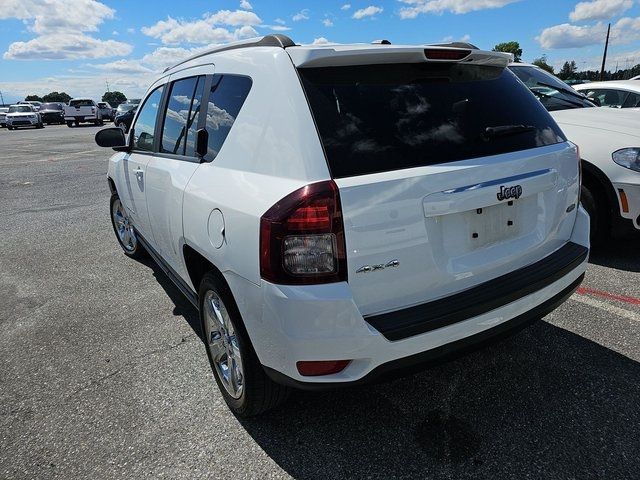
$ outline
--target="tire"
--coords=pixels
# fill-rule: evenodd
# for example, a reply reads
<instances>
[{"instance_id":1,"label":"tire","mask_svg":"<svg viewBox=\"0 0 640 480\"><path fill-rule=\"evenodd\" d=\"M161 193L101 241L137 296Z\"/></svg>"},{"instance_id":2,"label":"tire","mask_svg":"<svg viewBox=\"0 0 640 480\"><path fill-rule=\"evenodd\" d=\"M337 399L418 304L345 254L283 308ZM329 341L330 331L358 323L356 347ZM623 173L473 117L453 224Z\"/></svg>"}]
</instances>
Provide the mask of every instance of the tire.
<instances>
[{"instance_id":1,"label":"tire","mask_svg":"<svg viewBox=\"0 0 640 480\"><path fill-rule=\"evenodd\" d=\"M14 130L14 127L12 126L7 126L8 130Z\"/></svg>"},{"instance_id":2,"label":"tire","mask_svg":"<svg viewBox=\"0 0 640 480\"><path fill-rule=\"evenodd\" d=\"M67 121L66 123L69 128L73 128L74 124L73 125L73 121Z\"/></svg>"},{"instance_id":3,"label":"tire","mask_svg":"<svg viewBox=\"0 0 640 480\"><path fill-rule=\"evenodd\" d=\"M76 120L74 123L77 128L80 124L80 121Z\"/></svg>"},{"instance_id":4,"label":"tire","mask_svg":"<svg viewBox=\"0 0 640 480\"><path fill-rule=\"evenodd\" d=\"M274 382L267 376L251 344L235 301L226 283L210 272L204 275L199 287L199 313L206 351L215 380L226 403L233 413L241 417L255 416L274 408L285 401L290 393L290 389ZM224 358L227 362L227 378L223 375ZM232 358L240 359L240 371L237 370L238 362ZM230 355L232 367L228 369L228 364ZM216 307L220 316L215 315ZM218 321L221 316L224 322Z\"/></svg>"},{"instance_id":5,"label":"tire","mask_svg":"<svg viewBox=\"0 0 640 480\"><path fill-rule=\"evenodd\" d=\"M147 258L148 254L138 239L135 229L131 223L125 208L122 204L117 193L111 195L110 204L110 216L113 229L119 244L126 255L137 260ZM123 227L128 234L128 236L124 234ZM119 219L116 211L120 213ZM120 223L121 219L124 223Z\"/></svg>"},{"instance_id":6,"label":"tire","mask_svg":"<svg viewBox=\"0 0 640 480\"><path fill-rule=\"evenodd\" d=\"M44 124L42 123L40 123L35 126L37 127L35 128L40 129L44 128Z\"/></svg>"},{"instance_id":7,"label":"tire","mask_svg":"<svg viewBox=\"0 0 640 480\"><path fill-rule=\"evenodd\" d=\"M590 244L595 247L602 245L608 237L609 225L606 206L588 187L583 184L581 187L581 202L590 217Z\"/></svg>"}]
</instances>

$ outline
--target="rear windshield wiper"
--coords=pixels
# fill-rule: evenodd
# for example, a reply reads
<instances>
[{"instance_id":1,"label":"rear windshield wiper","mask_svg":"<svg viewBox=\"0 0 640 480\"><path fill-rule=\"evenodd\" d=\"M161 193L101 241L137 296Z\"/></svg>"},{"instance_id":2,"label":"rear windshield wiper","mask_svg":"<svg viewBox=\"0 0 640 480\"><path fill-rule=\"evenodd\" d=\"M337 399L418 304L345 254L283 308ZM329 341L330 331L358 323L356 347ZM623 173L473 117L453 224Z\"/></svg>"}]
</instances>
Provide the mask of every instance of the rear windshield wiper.
<instances>
[{"instance_id":1,"label":"rear windshield wiper","mask_svg":"<svg viewBox=\"0 0 640 480\"><path fill-rule=\"evenodd\" d=\"M486 127L483 136L485 140L489 140L493 138L506 136L518 134L532 131L537 129L536 127L531 125L525 125L521 124L519 125L504 125L492 127Z\"/></svg>"},{"instance_id":2,"label":"rear windshield wiper","mask_svg":"<svg viewBox=\"0 0 640 480\"><path fill-rule=\"evenodd\" d=\"M546 98L554 100L559 100L571 105L575 106L579 108L585 108L586 105L564 97L560 96L549 95L541 92L530 89L533 94L538 97ZM559 89L558 92L563 93ZM542 84L539 85L543 86Z\"/></svg>"}]
</instances>

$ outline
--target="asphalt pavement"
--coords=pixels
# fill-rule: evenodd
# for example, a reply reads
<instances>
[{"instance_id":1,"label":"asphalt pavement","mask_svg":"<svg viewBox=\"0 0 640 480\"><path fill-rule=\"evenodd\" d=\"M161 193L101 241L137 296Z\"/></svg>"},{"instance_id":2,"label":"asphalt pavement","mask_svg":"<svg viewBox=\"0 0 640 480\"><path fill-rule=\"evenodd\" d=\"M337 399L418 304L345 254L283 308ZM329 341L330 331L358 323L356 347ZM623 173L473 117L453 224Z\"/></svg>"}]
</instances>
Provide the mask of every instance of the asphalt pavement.
<instances>
[{"instance_id":1,"label":"asphalt pavement","mask_svg":"<svg viewBox=\"0 0 640 480\"><path fill-rule=\"evenodd\" d=\"M98 127L49 126L42 130L0 131L0 479L27 478L116 478L282 478L321 479L339 478L634 479L640 474L640 241L633 239L613 241L593 256L583 288L555 312L516 336L460 359L413 376L378 385L318 393L295 393L284 406L259 418L238 421L227 409L215 385L199 335L196 312L153 262L139 263L124 256L116 243L109 219L106 173L110 151L97 147L92 140Z\"/></svg>"}]
</instances>

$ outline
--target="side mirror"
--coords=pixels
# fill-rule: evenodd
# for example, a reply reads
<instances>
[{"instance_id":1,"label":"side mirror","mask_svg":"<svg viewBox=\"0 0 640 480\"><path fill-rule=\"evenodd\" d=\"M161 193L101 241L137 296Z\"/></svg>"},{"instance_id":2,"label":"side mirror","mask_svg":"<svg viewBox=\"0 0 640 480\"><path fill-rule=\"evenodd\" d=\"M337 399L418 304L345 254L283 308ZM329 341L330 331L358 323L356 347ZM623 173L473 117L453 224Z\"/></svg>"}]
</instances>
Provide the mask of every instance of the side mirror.
<instances>
[{"instance_id":1,"label":"side mirror","mask_svg":"<svg viewBox=\"0 0 640 480\"><path fill-rule=\"evenodd\" d=\"M587 97L587 99L596 105L596 106L601 107L601 103L599 99L600 98L594 97Z\"/></svg>"},{"instance_id":2,"label":"side mirror","mask_svg":"<svg viewBox=\"0 0 640 480\"><path fill-rule=\"evenodd\" d=\"M196 133L196 144L195 149L198 156L202 158L206 155L208 148L208 133L206 129L199 129Z\"/></svg>"},{"instance_id":3,"label":"side mirror","mask_svg":"<svg viewBox=\"0 0 640 480\"><path fill-rule=\"evenodd\" d=\"M101 130L96 133L95 137L95 141L98 146L104 147L119 148L126 147L126 141L124 133L121 128L117 127L109 127Z\"/></svg>"}]
</instances>

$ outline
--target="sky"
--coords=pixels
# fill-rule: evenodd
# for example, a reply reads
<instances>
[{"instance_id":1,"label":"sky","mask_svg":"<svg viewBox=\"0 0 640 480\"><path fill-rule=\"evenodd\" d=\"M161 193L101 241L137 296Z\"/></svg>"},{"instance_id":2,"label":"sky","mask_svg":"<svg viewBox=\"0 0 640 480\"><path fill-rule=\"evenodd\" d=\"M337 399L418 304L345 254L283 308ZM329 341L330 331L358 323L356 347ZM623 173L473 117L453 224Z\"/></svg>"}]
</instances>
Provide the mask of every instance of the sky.
<instances>
[{"instance_id":1,"label":"sky","mask_svg":"<svg viewBox=\"0 0 640 480\"><path fill-rule=\"evenodd\" d=\"M566 60L575 60L579 69L599 69L607 24L613 24L607 69L626 68L640 63L640 0L397 0L181 0L177 1L131 0L0 0L0 91L6 103L22 99L29 94L42 95L52 91L65 91L72 96L101 97L107 88L121 91L130 98L141 97L157 72L192 54L200 52L213 45L273 33L285 33L298 44L368 42L385 38L396 44L417 44L461 40L468 41L483 49L491 49L497 43L514 40L519 42L523 50L523 61L531 61L544 54L557 70Z\"/></svg>"}]
</instances>

